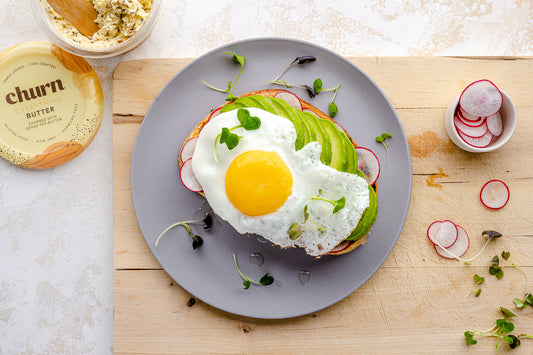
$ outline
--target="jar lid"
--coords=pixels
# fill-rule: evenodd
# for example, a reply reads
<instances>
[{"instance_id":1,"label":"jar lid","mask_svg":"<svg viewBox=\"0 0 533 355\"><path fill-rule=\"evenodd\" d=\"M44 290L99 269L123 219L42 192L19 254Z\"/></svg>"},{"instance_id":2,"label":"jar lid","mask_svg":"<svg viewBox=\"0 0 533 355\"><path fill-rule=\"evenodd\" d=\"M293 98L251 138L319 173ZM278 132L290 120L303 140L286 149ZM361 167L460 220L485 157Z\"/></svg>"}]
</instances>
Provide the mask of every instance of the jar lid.
<instances>
[{"instance_id":1,"label":"jar lid","mask_svg":"<svg viewBox=\"0 0 533 355\"><path fill-rule=\"evenodd\" d=\"M93 69L85 59L69 53L49 42L26 42L10 48L0 54L0 156L16 165L27 168L42 169L57 166L67 162L79 155L91 142L98 131L102 120L104 104L102 90L96 74Z\"/></svg>"}]
</instances>

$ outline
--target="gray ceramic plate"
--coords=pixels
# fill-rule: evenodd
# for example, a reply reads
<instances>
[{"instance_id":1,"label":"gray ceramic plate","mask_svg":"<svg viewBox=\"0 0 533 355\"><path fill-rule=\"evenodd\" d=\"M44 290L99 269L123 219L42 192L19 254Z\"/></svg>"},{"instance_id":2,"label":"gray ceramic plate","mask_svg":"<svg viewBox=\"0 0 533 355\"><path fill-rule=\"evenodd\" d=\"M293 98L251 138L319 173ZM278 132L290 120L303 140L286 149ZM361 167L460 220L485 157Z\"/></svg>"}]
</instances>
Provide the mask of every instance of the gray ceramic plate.
<instances>
[{"instance_id":1,"label":"gray ceramic plate","mask_svg":"<svg viewBox=\"0 0 533 355\"><path fill-rule=\"evenodd\" d=\"M387 257L399 237L407 214L411 191L411 161L405 133L393 108L383 93L370 78L344 58L324 48L302 41L274 38L263 38L232 43L216 49L198 58L175 76L155 99L142 124L137 137L132 158L131 182L133 202L137 219L147 244L163 268L180 286L199 299L222 310L240 315L259 318L288 318L310 313L334 304L352 293L374 274ZM224 101L225 95L209 89L201 83L202 79L221 87L236 76L239 66L232 62L227 50L247 57L243 74L232 91L236 95L250 91L272 87L263 82L273 79L297 56L312 55L317 58L316 62L294 67L282 78L289 82L311 84L317 76L323 79L324 87L331 87L342 84L335 101L339 109L336 119L344 126L358 144L374 150L382 161L386 160L384 147L375 143L375 137L383 132L390 132L393 137L390 143L390 159L388 165L382 169L378 184L379 211L377 220L365 245L344 256L327 256L317 260L307 255L300 249L282 250L257 238L240 235L223 221L212 233L202 233L204 245L193 252L190 239L183 228L172 229L155 248L155 239L163 229L174 222L196 218L206 203L202 197L184 188L180 182L177 164L179 150L186 136L199 120ZM232 257L233 252L237 257L242 271L251 278L258 279L267 272L275 277L274 285L243 290L242 281L235 268ZM295 93L326 112L331 93L324 93L310 100L305 91L296 89ZM248 260L253 253L261 253L264 259L263 265L258 266ZM299 276L302 271L309 272L310 279L306 281Z\"/></svg>"}]
</instances>

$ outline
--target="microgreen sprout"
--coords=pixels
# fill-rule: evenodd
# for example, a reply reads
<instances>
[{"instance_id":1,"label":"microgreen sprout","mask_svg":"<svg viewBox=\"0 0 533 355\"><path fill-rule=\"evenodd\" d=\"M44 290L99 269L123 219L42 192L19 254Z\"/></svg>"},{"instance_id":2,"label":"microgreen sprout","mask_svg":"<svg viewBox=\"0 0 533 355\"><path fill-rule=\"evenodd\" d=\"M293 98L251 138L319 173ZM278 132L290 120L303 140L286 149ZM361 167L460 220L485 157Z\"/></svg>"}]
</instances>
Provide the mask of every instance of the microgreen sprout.
<instances>
[{"instance_id":1,"label":"microgreen sprout","mask_svg":"<svg viewBox=\"0 0 533 355\"><path fill-rule=\"evenodd\" d=\"M303 229L315 229L321 233L325 232L327 229L321 226L309 218L308 207L308 205L304 205L304 220L302 224L294 223L290 226L287 232L291 240L295 240L299 238L302 234L303 233ZM302 225L306 223L307 223L308 222L314 225L314 227L309 227Z\"/></svg>"},{"instance_id":2,"label":"microgreen sprout","mask_svg":"<svg viewBox=\"0 0 533 355\"><path fill-rule=\"evenodd\" d=\"M216 153L217 142L221 144L226 144L227 148L230 150L234 149L238 144L242 137L237 135L237 134L230 132L238 128L243 128L246 130L255 130L259 128L261 124L261 120L255 116L251 116L249 110L241 108L237 112L237 117L240 123L240 125L230 128L223 127L221 133L219 133L215 140L214 145L214 158L216 163L218 160Z\"/></svg>"},{"instance_id":3,"label":"microgreen sprout","mask_svg":"<svg viewBox=\"0 0 533 355\"><path fill-rule=\"evenodd\" d=\"M221 89L213 86L202 80L203 85L204 84L213 90L214 90L219 92L228 93L228 97L224 100L228 101L232 101L238 98L232 94L231 90L238 80L242 73L244 66L244 65L246 58L244 57L231 52L225 52L225 54L229 54L232 55L233 61L236 63L240 64L240 69L238 74L236 78L232 81L228 81L226 89Z\"/></svg>"},{"instance_id":4,"label":"microgreen sprout","mask_svg":"<svg viewBox=\"0 0 533 355\"><path fill-rule=\"evenodd\" d=\"M457 260L462 262L466 265L471 265L473 260L474 260L482 253L489 243L491 241L496 238L502 237L502 234L496 231L491 230L487 230L482 232L482 236L488 237L486 242L479 252L477 253L472 257L467 259L465 259L460 257L451 252L452 251L447 250L447 253ZM436 242L435 244L440 247L444 249L446 249L440 243Z\"/></svg>"},{"instance_id":5,"label":"microgreen sprout","mask_svg":"<svg viewBox=\"0 0 533 355\"><path fill-rule=\"evenodd\" d=\"M338 212L344 208L345 206L345 197L343 196L337 200L333 200L325 199L321 197L322 191L323 190L319 189L319 193L316 197L311 197L312 200L315 200L327 202L333 205L334 209L333 210L332 215Z\"/></svg>"},{"instance_id":6,"label":"microgreen sprout","mask_svg":"<svg viewBox=\"0 0 533 355\"><path fill-rule=\"evenodd\" d=\"M533 295L530 293L526 293L523 299L517 298L514 299L513 302L514 303L516 307L522 309L522 308L526 308L528 305L533 306Z\"/></svg>"},{"instance_id":7,"label":"microgreen sprout","mask_svg":"<svg viewBox=\"0 0 533 355\"><path fill-rule=\"evenodd\" d=\"M241 277L243 280L243 288L248 290L252 283L257 285L261 285L266 286L270 285L274 282L274 278L268 273L267 273L261 277L259 281L255 281L250 279L243 274L240 269L238 265L235 253L233 253L233 258L236 269L238 273Z\"/></svg>"},{"instance_id":8,"label":"microgreen sprout","mask_svg":"<svg viewBox=\"0 0 533 355\"><path fill-rule=\"evenodd\" d=\"M318 78L313 82L313 88L315 92L317 95L321 92L328 92L333 91L334 93L328 105L329 113L331 118L332 118L337 114L338 110L338 109L337 105L333 102L341 85L342 84L338 84L335 88L326 89L322 87L323 83L322 84L322 79Z\"/></svg>"},{"instance_id":9,"label":"microgreen sprout","mask_svg":"<svg viewBox=\"0 0 533 355\"><path fill-rule=\"evenodd\" d=\"M475 284L471 292L471 293L475 291L474 295L478 298L481 293L481 288L479 288L478 287L480 285L484 283L485 279L484 277L480 276L477 274L476 274L473 276ZM476 287L478 289L476 291Z\"/></svg>"},{"instance_id":10,"label":"microgreen sprout","mask_svg":"<svg viewBox=\"0 0 533 355\"><path fill-rule=\"evenodd\" d=\"M502 269L499 265L499 258L496 254L492 259L491 261L492 263L490 267L489 268L489 274L490 274L494 276L498 279L502 279L504 275L504 273Z\"/></svg>"},{"instance_id":11,"label":"microgreen sprout","mask_svg":"<svg viewBox=\"0 0 533 355\"><path fill-rule=\"evenodd\" d=\"M510 256L510 252L508 251L502 251L501 256L503 260L511 266L515 268L521 272L524 277L524 293L528 292L527 291L528 277L527 275L522 268L521 268L516 264L513 262L509 260Z\"/></svg>"},{"instance_id":12,"label":"microgreen sprout","mask_svg":"<svg viewBox=\"0 0 533 355\"><path fill-rule=\"evenodd\" d=\"M184 227L187 231L192 240L193 250L197 249L203 245L203 239L199 236L193 234L188 224L203 224L204 230L210 230L212 226L212 218L210 214L206 212L206 216L203 220L183 221L175 223L166 228L157 238L155 242L155 247L157 247L159 242L163 235L164 235L171 229L175 227L180 226Z\"/></svg>"},{"instance_id":13,"label":"microgreen sprout","mask_svg":"<svg viewBox=\"0 0 533 355\"><path fill-rule=\"evenodd\" d=\"M280 79L289 69L295 65L302 65L306 63L315 61L317 59L312 56L299 56L294 59L274 80L266 81L264 83L268 83L286 87L286 88L290 88L295 87L305 89L311 98L315 97L316 93L313 88L308 85L301 84L297 84L289 83Z\"/></svg>"},{"instance_id":14,"label":"microgreen sprout","mask_svg":"<svg viewBox=\"0 0 533 355\"><path fill-rule=\"evenodd\" d=\"M375 138L376 142L383 144L386 150L386 154L387 160L385 166L388 164L389 158L389 152L388 148L389 144L389 139L393 137L392 136L390 133L386 133L386 132Z\"/></svg>"}]
</instances>

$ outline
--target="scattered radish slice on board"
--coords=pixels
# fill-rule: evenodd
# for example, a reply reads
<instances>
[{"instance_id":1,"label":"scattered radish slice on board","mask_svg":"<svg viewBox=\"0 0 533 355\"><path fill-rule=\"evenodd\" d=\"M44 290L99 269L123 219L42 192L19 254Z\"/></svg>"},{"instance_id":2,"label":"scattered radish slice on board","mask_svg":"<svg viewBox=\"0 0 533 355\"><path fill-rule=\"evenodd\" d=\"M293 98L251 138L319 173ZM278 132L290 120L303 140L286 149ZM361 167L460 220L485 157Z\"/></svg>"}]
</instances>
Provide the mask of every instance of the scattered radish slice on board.
<instances>
[{"instance_id":1,"label":"scattered radish slice on board","mask_svg":"<svg viewBox=\"0 0 533 355\"><path fill-rule=\"evenodd\" d=\"M459 119L457 115L455 116L454 117L454 124L457 130L460 131L466 135L470 137L473 137L478 138L483 136L488 130L487 126L488 125L484 124L477 126L470 126L464 123Z\"/></svg>"},{"instance_id":2,"label":"scattered radish slice on board","mask_svg":"<svg viewBox=\"0 0 533 355\"><path fill-rule=\"evenodd\" d=\"M436 252L441 256L448 259L455 259L456 257L460 257L464 255L468 249L470 245L470 240L468 235L466 231L462 226L456 225L458 233L456 242L451 246L447 248L442 248L436 245L434 245Z\"/></svg>"},{"instance_id":3,"label":"scattered radish slice on board","mask_svg":"<svg viewBox=\"0 0 533 355\"><path fill-rule=\"evenodd\" d=\"M443 221L435 221L428 227L427 234L428 239L434 244L436 245L438 244L444 248L448 248L452 246L456 241L458 237L458 230L455 224L447 219Z\"/></svg>"},{"instance_id":4,"label":"scattered radish slice on board","mask_svg":"<svg viewBox=\"0 0 533 355\"><path fill-rule=\"evenodd\" d=\"M364 173L366 181L369 185L373 185L377 180L380 174L380 165L379 161L377 157L370 149L362 147L356 147L355 149L358 159L358 168Z\"/></svg>"},{"instance_id":5,"label":"scattered radish slice on board","mask_svg":"<svg viewBox=\"0 0 533 355\"><path fill-rule=\"evenodd\" d=\"M486 121L488 129L493 135L497 136L501 135L501 134L503 130L503 123L502 118L499 112L498 112L493 115L487 117Z\"/></svg>"},{"instance_id":6,"label":"scattered radish slice on board","mask_svg":"<svg viewBox=\"0 0 533 355\"><path fill-rule=\"evenodd\" d=\"M507 203L510 196L510 192L508 187L503 181L499 180L490 180L483 186L480 192L480 200L484 206L490 209L500 209L504 207Z\"/></svg>"},{"instance_id":7,"label":"scattered radish slice on board","mask_svg":"<svg viewBox=\"0 0 533 355\"><path fill-rule=\"evenodd\" d=\"M287 91L283 91L275 95L275 97L280 99L284 101L290 105L300 110L302 110L302 106L300 100L296 95L292 93Z\"/></svg>"},{"instance_id":8,"label":"scattered radish slice on board","mask_svg":"<svg viewBox=\"0 0 533 355\"><path fill-rule=\"evenodd\" d=\"M487 132L481 137L473 138L475 137L470 137L466 135L460 131L458 131L459 136L468 144L471 146L478 148L483 148L488 146L492 141L494 137L494 136L491 132L487 130Z\"/></svg>"},{"instance_id":9,"label":"scattered radish slice on board","mask_svg":"<svg viewBox=\"0 0 533 355\"><path fill-rule=\"evenodd\" d=\"M200 184L195 177L192 168L192 158L190 158L184 162L180 170L180 177L181 181L185 187L191 191L196 192L200 192L203 190Z\"/></svg>"},{"instance_id":10,"label":"scattered radish slice on board","mask_svg":"<svg viewBox=\"0 0 533 355\"><path fill-rule=\"evenodd\" d=\"M181 161L184 162L190 159L194 153L194 149L195 150L198 137L193 137L186 141L181 150L179 156Z\"/></svg>"},{"instance_id":11,"label":"scattered radish slice on board","mask_svg":"<svg viewBox=\"0 0 533 355\"><path fill-rule=\"evenodd\" d=\"M487 117L492 115L499 111L503 102L503 98L499 89L489 80L484 79L472 83L464 89L459 99L459 105L463 111L473 116L483 117Z\"/></svg>"}]
</instances>

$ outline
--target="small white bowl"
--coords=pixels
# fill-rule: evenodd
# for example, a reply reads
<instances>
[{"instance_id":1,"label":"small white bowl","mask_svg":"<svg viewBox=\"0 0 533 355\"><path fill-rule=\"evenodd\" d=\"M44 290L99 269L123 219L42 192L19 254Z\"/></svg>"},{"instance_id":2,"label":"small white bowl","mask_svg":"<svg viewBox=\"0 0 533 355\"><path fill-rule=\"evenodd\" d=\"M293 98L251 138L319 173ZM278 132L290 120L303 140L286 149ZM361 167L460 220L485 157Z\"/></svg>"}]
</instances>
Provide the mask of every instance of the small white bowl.
<instances>
[{"instance_id":1,"label":"small white bowl","mask_svg":"<svg viewBox=\"0 0 533 355\"><path fill-rule=\"evenodd\" d=\"M468 152L481 153L493 151L503 146L512 137L517 125L517 111L514 103L510 97L502 90L503 102L500 112L503 123L503 130L501 135L494 138L492 142L487 146L482 148L475 147L465 142L459 135L455 127L454 121L454 117L457 107L460 95L453 99L448 108L445 115L445 125L448 136L458 147Z\"/></svg>"}]
</instances>

